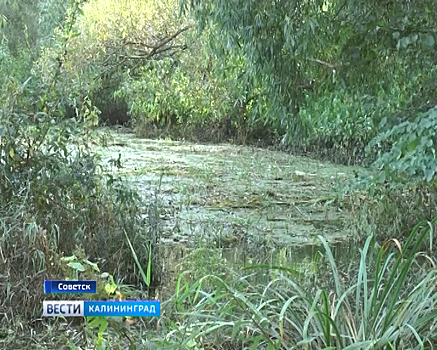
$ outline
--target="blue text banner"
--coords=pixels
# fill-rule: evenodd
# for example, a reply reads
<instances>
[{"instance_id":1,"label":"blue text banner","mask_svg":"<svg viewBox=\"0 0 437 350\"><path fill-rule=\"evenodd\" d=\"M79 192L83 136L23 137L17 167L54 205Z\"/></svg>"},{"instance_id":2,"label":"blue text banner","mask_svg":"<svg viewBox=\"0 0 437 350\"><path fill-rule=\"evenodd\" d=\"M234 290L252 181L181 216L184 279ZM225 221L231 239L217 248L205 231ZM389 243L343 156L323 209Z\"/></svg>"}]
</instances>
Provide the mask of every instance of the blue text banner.
<instances>
[{"instance_id":1,"label":"blue text banner","mask_svg":"<svg viewBox=\"0 0 437 350\"><path fill-rule=\"evenodd\" d=\"M43 301L44 316L61 317L87 317L91 316L116 317L155 317L160 316L160 300L85 300L81 301Z\"/></svg>"},{"instance_id":2,"label":"blue text banner","mask_svg":"<svg viewBox=\"0 0 437 350\"><path fill-rule=\"evenodd\" d=\"M97 293L97 282L94 280L45 280L44 285L44 292L47 294L93 294Z\"/></svg>"}]
</instances>

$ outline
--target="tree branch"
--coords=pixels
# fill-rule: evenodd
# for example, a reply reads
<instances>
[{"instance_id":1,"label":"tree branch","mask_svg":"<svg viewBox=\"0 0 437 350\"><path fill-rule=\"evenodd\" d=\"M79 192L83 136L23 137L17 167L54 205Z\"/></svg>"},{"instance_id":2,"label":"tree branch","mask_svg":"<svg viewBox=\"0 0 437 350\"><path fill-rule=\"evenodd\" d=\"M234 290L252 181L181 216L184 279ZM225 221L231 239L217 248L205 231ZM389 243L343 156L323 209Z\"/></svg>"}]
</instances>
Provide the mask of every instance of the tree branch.
<instances>
[{"instance_id":1,"label":"tree branch","mask_svg":"<svg viewBox=\"0 0 437 350\"><path fill-rule=\"evenodd\" d=\"M167 51L180 49L184 50L188 47L185 45L172 45L174 46L167 47L163 47L157 50L149 52L150 53L145 52L144 54L132 55L121 55L118 57L121 57L125 59L149 59L155 55L157 55Z\"/></svg>"},{"instance_id":2,"label":"tree branch","mask_svg":"<svg viewBox=\"0 0 437 350\"><path fill-rule=\"evenodd\" d=\"M340 65L335 65L318 59L308 58L306 59L312 62L315 62L328 67L332 69L334 69L340 67Z\"/></svg>"}]
</instances>

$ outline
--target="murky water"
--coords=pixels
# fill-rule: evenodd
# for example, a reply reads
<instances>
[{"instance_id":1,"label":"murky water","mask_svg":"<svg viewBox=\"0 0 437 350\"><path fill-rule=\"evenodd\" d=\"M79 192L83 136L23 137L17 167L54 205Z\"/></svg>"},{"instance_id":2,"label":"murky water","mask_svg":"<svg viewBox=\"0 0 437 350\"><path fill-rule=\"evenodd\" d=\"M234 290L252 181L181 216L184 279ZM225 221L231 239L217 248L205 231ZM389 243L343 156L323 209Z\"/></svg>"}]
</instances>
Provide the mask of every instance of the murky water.
<instances>
[{"instance_id":1,"label":"murky water","mask_svg":"<svg viewBox=\"0 0 437 350\"><path fill-rule=\"evenodd\" d=\"M350 213L330 202L337 193L336 184L346 183L354 172L362 173L363 169L324 163L303 157L296 157L284 152L225 144L215 145L157 140L138 139L132 134L111 131L107 147L95 146L96 151L101 155L107 171L123 177L135 187L147 202L158 201L161 233L160 254L164 263L163 271L170 275L178 269L178 264L184 261L184 257L194 252L193 247L206 247L209 253L217 251L217 260L232 265L300 263L311 261L319 247L318 235L322 235L341 255L350 250L348 242L350 233L345 225ZM110 159L121 159L121 168L110 166Z\"/></svg>"},{"instance_id":2,"label":"murky water","mask_svg":"<svg viewBox=\"0 0 437 350\"><path fill-rule=\"evenodd\" d=\"M162 264L161 283L157 291L156 298L167 300L174 295L178 279L183 272L195 271L195 275L190 273L191 280L197 280L211 274L230 277L231 271L246 275L255 273L252 278L252 282L256 281L261 284L267 284L274 278L275 272L269 272L267 266L272 267L274 271L276 267L284 267L289 275L295 277L300 277L307 280L317 271L321 269L330 271L325 259L320 266L321 255L326 253L323 247L319 245L309 245L281 247L236 246L229 248L194 248L183 245L172 245L162 244L159 248L159 254ZM354 260L359 252L353 242L345 241L334 244L330 244L330 248L334 258L340 266ZM242 270L249 267L247 271Z\"/></svg>"}]
</instances>

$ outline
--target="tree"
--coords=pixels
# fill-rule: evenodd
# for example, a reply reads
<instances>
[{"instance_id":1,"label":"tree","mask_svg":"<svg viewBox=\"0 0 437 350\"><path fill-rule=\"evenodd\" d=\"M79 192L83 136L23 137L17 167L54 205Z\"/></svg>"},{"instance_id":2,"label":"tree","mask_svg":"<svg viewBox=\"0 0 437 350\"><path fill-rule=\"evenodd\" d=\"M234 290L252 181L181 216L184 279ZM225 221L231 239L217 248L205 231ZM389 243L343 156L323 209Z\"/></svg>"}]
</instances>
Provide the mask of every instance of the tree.
<instances>
[{"instance_id":1,"label":"tree","mask_svg":"<svg viewBox=\"0 0 437 350\"><path fill-rule=\"evenodd\" d=\"M129 0L125 1L111 0L95 0L86 3L83 7L83 16L79 19L77 28L81 35L69 48L71 61L69 76L74 76L76 80L85 77L87 81L83 90L91 94L95 103L106 115L117 114L126 108L113 98L113 93L120 85L126 72L133 74L150 60L157 60L174 55L177 51L187 48L180 36L190 28L190 24L186 21L177 17L177 2L173 0L164 1L148 0Z\"/></svg>"}]
</instances>

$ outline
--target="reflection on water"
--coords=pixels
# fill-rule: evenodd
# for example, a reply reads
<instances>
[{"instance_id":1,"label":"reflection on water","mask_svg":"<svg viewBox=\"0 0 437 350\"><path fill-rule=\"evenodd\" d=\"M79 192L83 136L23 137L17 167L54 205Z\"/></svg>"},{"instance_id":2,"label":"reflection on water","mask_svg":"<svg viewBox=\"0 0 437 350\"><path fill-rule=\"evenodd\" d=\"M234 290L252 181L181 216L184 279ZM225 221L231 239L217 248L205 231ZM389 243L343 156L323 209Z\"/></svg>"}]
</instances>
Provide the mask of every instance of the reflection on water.
<instances>
[{"instance_id":1,"label":"reflection on water","mask_svg":"<svg viewBox=\"0 0 437 350\"><path fill-rule=\"evenodd\" d=\"M162 271L161 286L158 288L160 296L165 299L171 296L175 291L176 281L181 273L188 270L197 270L200 278L208 274L219 274L229 270L240 271L245 267L256 265L280 266L304 274L308 270L314 268L321 256L325 254L325 249L319 244L275 248L269 247L249 247L215 248L197 248L187 247L183 245L163 245L159 246L159 255L162 266ZM348 263L359 253L354 242L349 241L345 241L340 243L330 245L331 252L337 264ZM266 273L264 277L264 283L268 277Z\"/></svg>"},{"instance_id":2,"label":"reflection on water","mask_svg":"<svg viewBox=\"0 0 437 350\"><path fill-rule=\"evenodd\" d=\"M227 264L238 266L243 266L255 264L293 264L305 262L312 262L318 253L325 254L325 249L320 245L307 245L276 248L237 247L227 248L203 248L212 252L218 251ZM171 266L175 267L194 251L199 250L199 248L189 248L183 245L161 245L159 248L159 254L164 266ZM354 249L356 243L345 241L335 244L331 244L330 248L333 255L334 259L341 261L344 259L348 259L357 253Z\"/></svg>"}]
</instances>

